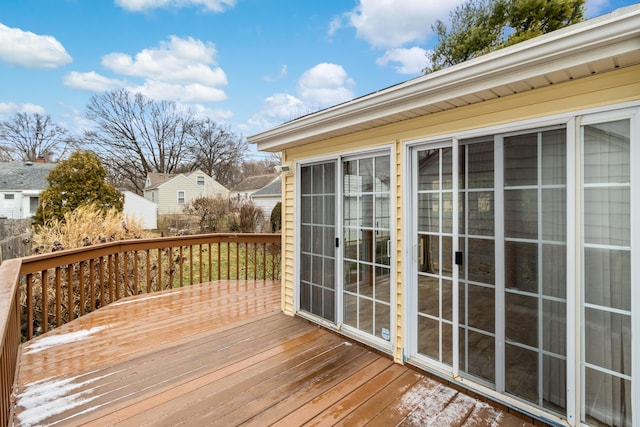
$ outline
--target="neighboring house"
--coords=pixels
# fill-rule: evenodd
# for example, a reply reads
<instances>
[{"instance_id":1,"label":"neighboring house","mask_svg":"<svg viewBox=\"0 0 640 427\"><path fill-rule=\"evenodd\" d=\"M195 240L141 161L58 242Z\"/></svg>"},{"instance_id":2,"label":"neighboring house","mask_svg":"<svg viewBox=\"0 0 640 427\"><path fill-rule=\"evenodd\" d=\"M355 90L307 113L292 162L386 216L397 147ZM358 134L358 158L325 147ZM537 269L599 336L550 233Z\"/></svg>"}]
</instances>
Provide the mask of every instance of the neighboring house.
<instances>
[{"instance_id":1,"label":"neighboring house","mask_svg":"<svg viewBox=\"0 0 640 427\"><path fill-rule=\"evenodd\" d=\"M0 217L12 219L21 219L33 217L39 205L41 191L42 192L48 185L47 177L50 171L55 165L54 163L47 163L24 161L0 162Z\"/></svg>"},{"instance_id":2,"label":"neighboring house","mask_svg":"<svg viewBox=\"0 0 640 427\"><path fill-rule=\"evenodd\" d=\"M126 215L135 217L137 220L141 221L143 229L150 230L157 229L157 220L158 208L157 203L151 201L130 191L123 191L124 199L123 213Z\"/></svg>"},{"instance_id":3,"label":"neighboring house","mask_svg":"<svg viewBox=\"0 0 640 427\"><path fill-rule=\"evenodd\" d=\"M247 177L232 189L230 193L230 197L232 200L245 201L251 200L252 195L273 181L278 176L275 174L265 174L263 175L259 175Z\"/></svg>"},{"instance_id":4,"label":"neighboring house","mask_svg":"<svg viewBox=\"0 0 640 427\"><path fill-rule=\"evenodd\" d=\"M280 153L293 172L283 176L282 307L286 314L302 316L391 355L397 363L416 366L483 396L553 424L640 426L640 147L640 4L592 19L288 122L247 139L261 150Z\"/></svg>"},{"instance_id":5,"label":"neighboring house","mask_svg":"<svg viewBox=\"0 0 640 427\"><path fill-rule=\"evenodd\" d=\"M185 205L192 200L199 197L218 197L227 198L230 192L222 185L202 171L198 170L192 172L181 174L171 174L149 173L146 180L143 197L158 204L158 215L181 214Z\"/></svg>"},{"instance_id":6,"label":"neighboring house","mask_svg":"<svg viewBox=\"0 0 640 427\"><path fill-rule=\"evenodd\" d=\"M280 176L278 176L268 184L251 194L251 199L255 205L263 210L265 218L269 219L272 211L276 204L281 201L282 187L282 180Z\"/></svg>"}]
</instances>

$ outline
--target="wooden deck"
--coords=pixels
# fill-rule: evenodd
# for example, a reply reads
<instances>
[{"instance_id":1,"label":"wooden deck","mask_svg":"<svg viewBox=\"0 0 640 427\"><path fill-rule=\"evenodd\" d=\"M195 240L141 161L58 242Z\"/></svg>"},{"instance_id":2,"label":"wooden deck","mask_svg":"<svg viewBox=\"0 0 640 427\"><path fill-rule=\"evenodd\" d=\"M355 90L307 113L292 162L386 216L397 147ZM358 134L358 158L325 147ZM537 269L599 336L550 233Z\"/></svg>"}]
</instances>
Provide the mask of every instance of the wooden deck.
<instances>
[{"instance_id":1,"label":"wooden deck","mask_svg":"<svg viewBox=\"0 0 640 427\"><path fill-rule=\"evenodd\" d=\"M75 320L22 346L17 377L14 426L48 425L127 426L160 425L215 425L294 426L303 425L510 426L531 425L521 418L473 398L439 382L301 319L280 314L280 283L267 281L223 281L125 299Z\"/></svg>"}]
</instances>

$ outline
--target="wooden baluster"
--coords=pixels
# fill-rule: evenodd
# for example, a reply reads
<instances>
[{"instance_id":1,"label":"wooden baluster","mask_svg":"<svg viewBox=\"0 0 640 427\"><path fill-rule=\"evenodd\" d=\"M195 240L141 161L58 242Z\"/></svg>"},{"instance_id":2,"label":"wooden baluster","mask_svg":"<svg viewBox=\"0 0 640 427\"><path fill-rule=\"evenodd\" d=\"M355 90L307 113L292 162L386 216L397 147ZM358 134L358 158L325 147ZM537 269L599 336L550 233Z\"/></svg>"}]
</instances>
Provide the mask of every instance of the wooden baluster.
<instances>
[{"instance_id":1,"label":"wooden baluster","mask_svg":"<svg viewBox=\"0 0 640 427\"><path fill-rule=\"evenodd\" d=\"M220 280L221 276L221 245L219 241L217 244L217 280Z\"/></svg>"},{"instance_id":2,"label":"wooden baluster","mask_svg":"<svg viewBox=\"0 0 640 427\"><path fill-rule=\"evenodd\" d=\"M212 247L211 243L208 243L208 281L212 281Z\"/></svg>"},{"instance_id":3,"label":"wooden baluster","mask_svg":"<svg viewBox=\"0 0 640 427\"><path fill-rule=\"evenodd\" d=\"M174 265L173 252L173 248L169 248L169 283L166 288L173 288L173 281Z\"/></svg>"},{"instance_id":4,"label":"wooden baluster","mask_svg":"<svg viewBox=\"0 0 640 427\"><path fill-rule=\"evenodd\" d=\"M193 285L193 276L194 272L193 267L194 269L193 262L193 245L189 245L188 249L189 253L188 267L189 277L189 285Z\"/></svg>"},{"instance_id":5,"label":"wooden baluster","mask_svg":"<svg viewBox=\"0 0 640 427\"><path fill-rule=\"evenodd\" d=\"M118 257L122 259L122 267L123 285L124 283L123 289L123 297L130 295L129 290L129 283L128 264L129 252L124 252L121 257ZM116 283L119 284L121 280L120 279L120 275L118 271L120 265L120 261L116 265ZM120 298L120 296L117 297Z\"/></svg>"},{"instance_id":6,"label":"wooden baluster","mask_svg":"<svg viewBox=\"0 0 640 427\"><path fill-rule=\"evenodd\" d=\"M106 302L106 295L105 282L105 274L104 257L100 257L99 260L99 270L100 292L100 298L99 302L98 307L104 306Z\"/></svg>"},{"instance_id":7,"label":"wooden baluster","mask_svg":"<svg viewBox=\"0 0 640 427\"><path fill-rule=\"evenodd\" d=\"M48 332L49 328L49 272L46 270L42 270L40 273L40 282L42 285L42 333Z\"/></svg>"},{"instance_id":8,"label":"wooden baluster","mask_svg":"<svg viewBox=\"0 0 640 427\"><path fill-rule=\"evenodd\" d=\"M162 288L162 249L158 249L157 272L158 282L157 280L158 287L157 285L157 290L161 290Z\"/></svg>"},{"instance_id":9,"label":"wooden baluster","mask_svg":"<svg viewBox=\"0 0 640 427\"><path fill-rule=\"evenodd\" d=\"M113 281L114 279L115 295L115 299L110 300L110 303L120 299L120 276L119 272L120 260L120 254L115 252L113 261L114 265L114 276ZM126 293L126 288L125 291Z\"/></svg>"},{"instance_id":10,"label":"wooden baluster","mask_svg":"<svg viewBox=\"0 0 640 427\"><path fill-rule=\"evenodd\" d=\"M258 260L257 255L257 243L254 243L252 244L253 248L253 279L256 280L258 279L257 274L257 264Z\"/></svg>"},{"instance_id":11,"label":"wooden baluster","mask_svg":"<svg viewBox=\"0 0 640 427\"><path fill-rule=\"evenodd\" d=\"M199 283L203 283L203 270L204 266L203 261L203 248L201 243L199 246L198 244L199 256L198 260L199 264Z\"/></svg>"},{"instance_id":12,"label":"wooden baluster","mask_svg":"<svg viewBox=\"0 0 640 427\"><path fill-rule=\"evenodd\" d=\"M107 284L108 288L109 300L107 303L105 300L104 305L106 305L114 301L114 295L113 272L113 257L114 256L110 255L107 258Z\"/></svg>"},{"instance_id":13,"label":"wooden baluster","mask_svg":"<svg viewBox=\"0 0 640 427\"><path fill-rule=\"evenodd\" d=\"M183 250L183 246L180 246L178 251L179 261L178 259L179 277L179 282L178 287L182 287L183 285L183 257L184 259Z\"/></svg>"},{"instance_id":14,"label":"wooden baluster","mask_svg":"<svg viewBox=\"0 0 640 427\"><path fill-rule=\"evenodd\" d=\"M133 287L134 287L133 291L136 296L139 292L138 291L138 251L134 251L133 254L134 265L133 268L133 281L134 279Z\"/></svg>"},{"instance_id":15,"label":"wooden baluster","mask_svg":"<svg viewBox=\"0 0 640 427\"><path fill-rule=\"evenodd\" d=\"M80 261L78 267L78 272L80 295L80 316L83 316L85 313L86 298L85 297L85 282L84 277L85 265L85 261Z\"/></svg>"},{"instance_id":16,"label":"wooden baluster","mask_svg":"<svg viewBox=\"0 0 640 427\"><path fill-rule=\"evenodd\" d=\"M27 340L32 339L33 335L34 308L33 305L33 274L28 274L26 278L26 293L27 327Z\"/></svg>"},{"instance_id":17,"label":"wooden baluster","mask_svg":"<svg viewBox=\"0 0 640 427\"><path fill-rule=\"evenodd\" d=\"M68 264L67 267L67 294L68 304L67 313L68 311L67 322L73 321L74 317L74 305L75 299L73 281L73 264Z\"/></svg>"},{"instance_id":18,"label":"wooden baluster","mask_svg":"<svg viewBox=\"0 0 640 427\"><path fill-rule=\"evenodd\" d=\"M249 253L248 243L245 242L244 245L244 250L245 248L244 255L244 266L245 274L244 276L246 281L248 278L248 251Z\"/></svg>"},{"instance_id":19,"label":"wooden baluster","mask_svg":"<svg viewBox=\"0 0 640 427\"><path fill-rule=\"evenodd\" d=\"M266 243L263 242L262 246L263 254L263 280L266 280L267 276L266 272L267 272L266 268L267 262L267 254Z\"/></svg>"},{"instance_id":20,"label":"wooden baluster","mask_svg":"<svg viewBox=\"0 0 640 427\"><path fill-rule=\"evenodd\" d=\"M151 274L150 255L150 251L148 248L146 251L146 292L149 293L151 292Z\"/></svg>"},{"instance_id":21,"label":"wooden baluster","mask_svg":"<svg viewBox=\"0 0 640 427\"><path fill-rule=\"evenodd\" d=\"M61 280L60 267L56 267L55 272L55 289L56 311L56 326L61 326Z\"/></svg>"}]
</instances>

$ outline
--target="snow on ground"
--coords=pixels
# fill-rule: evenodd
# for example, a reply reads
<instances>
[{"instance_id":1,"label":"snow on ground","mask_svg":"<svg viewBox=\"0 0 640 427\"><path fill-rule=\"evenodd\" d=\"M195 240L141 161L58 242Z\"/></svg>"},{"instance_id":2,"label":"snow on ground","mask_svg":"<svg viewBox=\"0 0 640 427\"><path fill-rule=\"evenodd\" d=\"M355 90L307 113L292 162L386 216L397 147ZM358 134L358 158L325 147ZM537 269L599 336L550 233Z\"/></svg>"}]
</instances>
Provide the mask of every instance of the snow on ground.
<instances>
[{"instance_id":1,"label":"snow on ground","mask_svg":"<svg viewBox=\"0 0 640 427\"><path fill-rule=\"evenodd\" d=\"M77 376L64 379L51 379L43 380L28 384L22 392L16 396L16 407L23 409L18 411L16 416L21 425L27 427L41 425L42 421L51 416L62 413L70 409L84 405L100 396L94 393L92 389L86 389L82 391L74 393L72 391L82 388L91 383L105 377L107 375L99 377L91 378L85 381L76 381L82 376ZM81 397L88 394L93 397Z\"/></svg>"},{"instance_id":2,"label":"snow on ground","mask_svg":"<svg viewBox=\"0 0 640 427\"><path fill-rule=\"evenodd\" d=\"M51 335L37 339L32 343L26 346L24 355L36 353L49 348L59 345L73 342L81 340L97 332L106 328L106 326L99 326L87 330L83 330L62 334Z\"/></svg>"}]
</instances>

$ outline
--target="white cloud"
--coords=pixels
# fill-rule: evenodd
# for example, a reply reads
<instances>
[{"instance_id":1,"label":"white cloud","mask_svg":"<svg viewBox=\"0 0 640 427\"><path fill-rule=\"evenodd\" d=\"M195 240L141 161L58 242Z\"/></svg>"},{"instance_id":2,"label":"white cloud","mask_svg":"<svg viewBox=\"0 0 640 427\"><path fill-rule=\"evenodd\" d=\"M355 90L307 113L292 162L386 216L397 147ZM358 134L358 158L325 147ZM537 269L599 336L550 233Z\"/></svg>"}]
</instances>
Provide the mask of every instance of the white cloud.
<instances>
[{"instance_id":1,"label":"white cloud","mask_svg":"<svg viewBox=\"0 0 640 427\"><path fill-rule=\"evenodd\" d=\"M442 0L435 2L420 0L360 0L359 5L339 18L335 18L330 24L329 33L331 35L340 28L350 25L356 29L357 36L377 48L388 48L399 47L407 43L424 41L432 32L431 25L438 19L446 19L448 13L456 7L463 0Z\"/></svg>"},{"instance_id":2,"label":"white cloud","mask_svg":"<svg viewBox=\"0 0 640 427\"><path fill-rule=\"evenodd\" d=\"M72 59L60 42L53 37L48 35L38 35L28 31L24 31L17 28L13 28L0 24L0 60L10 64L22 67L29 68L50 69L60 67L71 63Z\"/></svg>"},{"instance_id":3,"label":"white cloud","mask_svg":"<svg viewBox=\"0 0 640 427\"><path fill-rule=\"evenodd\" d=\"M353 79L349 78L346 72L342 66L330 63L321 63L304 72L298 83L298 90L301 98L309 105L321 108L337 104L348 100L353 99L354 95L350 87L354 85Z\"/></svg>"},{"instance_id":4,"label":"white cloud","mask_svg":"<svg viewBox=\"0 0 640 427\"><path fill-rule=\"evenodd\" d=\"M79 89L99 92L111 90L123 87L133 92L139 92L153 99L160 100L173 100L186 103L215 102L228 99L221 86L227 85L227 75L215 62L216 49L213 44L190 38L181 38L173 36L167 41L163 41L156 47L142 50L134 56L118 52L107 54L102 59L103 66L118 75L137 78L138 82L106 77L92 71L87 73L71 72L63 79L66 85Z\"/></svg>"},{"instance_id":5,"label":"white cloud","mask_svg":"<svg viewBox=\"0 0 640 427\"><path fill-rule=\"evenodd\" d=\"M18 110L18 106L17 104L12 102L6 103L0 102L0 114L9 114L14 112Z\"/></svg>"},{"instance_id":6,"label":"white cloud","mask_svg":"<svg viewBox=\"0 0 640 427\"><path fill-rule=\"evenodd\" d=\"M95 92L102 92L112 90L126 86L126 82L122 80L114 79L100 75L94 71L83 73L73 71L64 76L63 81L65 85L77 89Z\"/></svg>"},{"instance_id":7,"label":"white cloud","mask_svg":"<svg viewBox=\"0 0 640 427\"><path fill-rule=\"evenodd\" d=\"M21 113L46 114L46 109L40 105L28 103L23 104L19 104L12 102L4 103L0 101L0 114L11 114L20 112Z\"/></svg>"},{"instance_id":8,"label":"white cloud","mask_svg":"<svg viewBox=\"0 0 640 427\"><path fill-rule=\"evenodd\" d=\"M211 102L224 101L227 97L223 90L197 83L185 84L178 84L164 81L148 79L142 86L131 86L127 88L133 92L139 92L150 98L158 100L174 100L187 103L198 102Z\"/></svg>"},{"instance_id":9,"label":"white cloud","mask_svg":"<svg viewBox=\"0 0 640 427\"><path fill-rule=\"evenodd\" d=\"M231 110L221 109L214 109L208 108L201 104L192 104L188 106L196 116L200 118L210 118L218 122L223 123L227 121L232 118L234 114Z\"/></svg>"},{"instance_id":10,"label":"white cloud","mask_svg":"<svg viewBox=\"0 0 640 427\"><path fill-rule=\"evenodd\" d=\"M392 66L398 74L421 74L424 69L429 65L429 59L426 57L427 51L419 47L413 47L408 49L403 48L399 48L387 50L382 57L377 58L376 63L382 66L386 66L390 64L399 64Z\"/></svg>"},{"instance_id":11,"label":"white cloud","mask_svg":"<svg viewBox=\"0 0 640 427\"><path fill-rule=\"evenodd\" d=\"M353 99L354 95L350 87L355 84L341 65L327 63L321 63L304 72L298 82L298 97L284 93L278 93L266 98L260 111L252 116L248 121L237 127L245 134L253 134L327 107Z\"/></svg>"},{"instance_id":12,"label":"white cloud","mask_svg":"<svg viewBox=\"0 0 640 427\"><path fill-rule=\"evenodd\" d=\"M190 38L182 38L171 36L169 42L162 41L158 48L145 49L136 54L134 59L129 54L119 53L113 53L106 55L102 58L102 65L119 74L149 78L174 83L198 83L209 86L221 86L227 84L227 77L223 70L215 65L216 50L213 44Z\"/></svg>"},{"instance_id":13,"label":"white cloud","mask_svg":"<svg viewBox=\"0 0 640 427\"><path fill-rule=\"evenodd\" d=\"M195 6L211 12L223 12L226 7L234 7L237 0L115 0L115 4L130 11L139 12L160 8L178 8Z\"/></svg>"}]
</instances>

